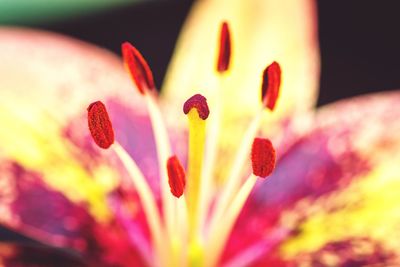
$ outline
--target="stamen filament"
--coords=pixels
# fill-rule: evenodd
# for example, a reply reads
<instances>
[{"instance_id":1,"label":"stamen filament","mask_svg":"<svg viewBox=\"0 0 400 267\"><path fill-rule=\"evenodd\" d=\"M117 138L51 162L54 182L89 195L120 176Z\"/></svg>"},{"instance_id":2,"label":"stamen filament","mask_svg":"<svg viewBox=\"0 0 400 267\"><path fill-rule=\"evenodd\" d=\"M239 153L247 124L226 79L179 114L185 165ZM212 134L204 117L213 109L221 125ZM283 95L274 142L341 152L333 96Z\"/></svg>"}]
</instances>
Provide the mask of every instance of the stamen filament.
<instances>
[{"instance_id":1,"label":"stamen filament","mask_svg":"<svg viewBox=\"0 0 400 267\"><path fill-rule=\"evenodd\" d=\"M168 176L167 170L165 165L168 159L171 155L171 149L167 131L162 117L161 112L152 94L148 93L144 95L147 106L152 126L157 149L157 154L159 165L159 171L161 179L161 183L160 184L162 197L163 209L167 231L169 236L172 237L173 233L173 226L175 225L174 218L177 216L174 216L174 198L169 191Z\"/></svg>"},{"instance_id":2,"label":"stamen filament","mask_svg":"<svg viewBox=\"0 0 400 267\"><path fill-rule=\"evenodd\" d=\"M209 233L214 232L219 222L222 218L223 213L227 208L232 198L235 194L241 182L241 172L246 162L249 158L251 147L255 136L256 136L261 124L264 107L256 115L251 122L246 131L243 137L242 142L237 153L229 175L223 188L216 202L213 214L210 221L209 228ZM208 238L211 238L210 233Z\"/></svg>"},{"instance_id":3,"label":"stamen filament","mask_svg":"<svg viewBox=\"0 0 400 267\"><path fill-rule=\"evenodd\" d=\"M223 224L220 220L217 225L210 233L210 239L207 246L207 262L206 266L211 267L216 265L223 250L224 246L235 223L249 195L257 181L257 177L253 174L251 174L240 188L235 196L230 203L226 210L223 214Z\"/></svg>"},{"instance_id":4,"label":"stamen filament","mask_svg":"<svg viewBox=\"0 0 400 267\"><path fill-rule=\"evenodd\" d=\"M175 257L179 263L179 265L172 265L175 266L187 266L187 253L188 248L187 244L188 236L188 224L187 217L188 219L187 211L187 207L186 202L185 195L182 195L182 198L176 199L175 204L175 208L177 211L176 216L177 214L177 227L176 227L179 231L180 235L174 238L173 244L177 245L175 249L176 253Z\"/></svg>"},{"instance_id":5,"label":"stamen filament","mask_svg":"<svg viewBox=\"0 0 400 267\"><path fill-rule=\"evenodd\" d=\"M187 100L184 105L183 108L184 113L188 115L189 126L188 167L187 189L186 193L187 197L188 217L189 226L188 235L189 244L188 251L189 265L190 267L203 266L204 252L204 246L201 232L200 207L205 207L201 204L204 187L204 182L202 178L204 151L206 139L206 120L210 114L206 98L200 94L196 94Z\"/></svg>"},{"instance_id":6,"label":"stamen filament","mask_svg":"<svg viewBox=\"0 0 400 267\"><path fill-rule=\"evenodd\" d=\"M175 200L173 204L174 213L176 217L174 226L177 230L174 234L170 239L171 247L171 253L168 264L166 266L176 267L177 266L187 266L187 240L188 236L187 233L188 229L187 214L187 209L185 197L183 194L180 198Z\"/></svg>"},{"instance_id":7,"label":"stamen filament","mask_svg":"<svg viewBox=\"0 0 400 267\"><path fill-rule=\"evenodd\" d=\"M167 170L165 165L171 155L171 148L167 132L158 104L156 103L152 89L155 89L154 81L151 70L146 61L137 49L130 44L126 42L122 46L122 51L124 62L136 85L146 102L152 126L157 149L157 156L158 160L162 201L162 206L165 226L166 226L169 241L168 245L170 246L172 255L176 254L173 250L180 246L173 243L177 236L182 234L175 227L179 211L177 207L177 199L176 201L169 191L168 176ZM166 265L170 264L175 265L175 262L164 262ZM173 260L176 258L173 256L168 259Z\"/></svg>"},{"instance_id":8,"label":"stamen filament","mask_svg":"<svg viewBox=\"0 0 400 267\"><path fill-rule=\"evenodd\" d=\"M150 188L143 174L137 165L124 148L116 141L112 147L112 148L126 169L134 185L137 192L146 216L154 244L155 243L157 253L161 256L160 259L165 259L166 257L163 246L164 236L163 230L161 226L161 222L156 204L153 193Z\"/></svg>"},{"instance_id":9,"label":"stamen filament","mask_svg":"<svg viewBox=\"0 0 400 267\"><path fill-rule=\"evenodd\" d=\"M206 220L207 212L209 209L211 197L213 195L215 188L215 182L213 178L214 173L213 173L217 155L218 151L218 142L220 129L221 113L221 109L219 105L213 105L213 113L211 118L210 116L210 121L207 133L206 147L205 152L203 172L200 188L199 213L200 229L203 229Z\"/></svg>"},{"instance_id":10,"label":"stamen filament","mask_svg":"<svg viewBox=\"0 0 400 267\"><path fill-rule=\"evenodd\" d=\"M218 152L218 145L221 120L222 107L224 104L221 94L224 89L224 83L227 79L226 74L230 66L232 49L231 38L228 22L224 21L221 25L219 37L218 50L216 80L216 86L212 89L213 96L211 104L213 112L208 128L207 135L203 174L201 185L200 196L199 218L200 224L200 229L203 229L207 217L210 206L210 201L215 189L215 180L213 180L213 172Z\"/></svg>"},{"instance_id":11,"label":"stamen filament","mask_svg":"<svg viewBox=\"0 0 400 267\"><path fill-rule=\"evenodd\" d=\"M227 76L222 72L217 77L216 85L213 91L213 96L210 102L212 113L208 119L210 120L207 124L207 135L204 161L203 172L200 195L199 219L200 223L200 229L203 229L205 223L207 218L207 214L210 209L210 202L214 193L215 189L214 169L218 152L218 143L220 135L220 130L222 114L223 99L221 96Z\"/></svg>"}]
</instances>

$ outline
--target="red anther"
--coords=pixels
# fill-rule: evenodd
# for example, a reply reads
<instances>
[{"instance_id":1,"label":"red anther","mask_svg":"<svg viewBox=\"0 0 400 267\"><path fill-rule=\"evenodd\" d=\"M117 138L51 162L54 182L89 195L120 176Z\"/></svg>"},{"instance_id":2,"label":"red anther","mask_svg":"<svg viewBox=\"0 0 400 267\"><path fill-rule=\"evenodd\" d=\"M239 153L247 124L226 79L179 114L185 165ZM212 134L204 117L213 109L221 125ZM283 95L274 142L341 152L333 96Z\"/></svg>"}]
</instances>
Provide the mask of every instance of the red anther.
<instances>
[{"instance_id":1,"label":"red anther","mask_svg":"<svg viewBox=\"0 0 400 267\"><path fill-rule=\"evenodd\" d=\"M183 194L185 186L185 173L183 168L180 162L176 156L172 156L168 159L167 164L167 168L169 180L168 181L170 188L171 192L174 196L178 198Z\"/></svg>"},{"instance_id":2,"label":"red anther","mask_svg":"<svg viewBox=\"0 0 400 267\"><path fill-rule=\"evenodd\" d=\"M227 22L223 22L221 26L220 35L219 52L217 65L217 69L220 73L224 72L228 70L230 61L231 53L231 40L229 26Z\"/></svg>"},{"instance_id":3,"label":"red anther","mask_svg":"<svg viewBox=\"0 0 400 267\"><path fill-rule=\"evenodd\" d=\"M122 45L122 52L123 60L125 65L129 71L132 78L138 89L141 94L145 94L145 89L149 89L151 90L155 88L153 76L150 68L146 61L138 50L132 45L128 42L124 42Z\"/></svg>"},{"instance_id":4,"label":"red anther","mask_svg":"<svg viewBox=\"0 0 400 267\"><path fill-rule=\"evenodd\" d=\"M262 90L262 100L265 106L269 108L270 110L274 110L275 105L278 97L279 96L279 92L281 80L281 70L280 65L276 62L275 61L267 67L264 71L263 73Z\"/></svg>"},{"instance_id":5,"label":"red anther","mask_svg":"<svg viewBox=\"0 0 400 267\"><path fill-rule=\"evenodd\" d=\"M253 142L251 154L253 173L255 175L263 178L271 174L275 167L276 157L276 153L274 148L270 140L263 138L255 138Z\"/></svg>"},{"instance_id":6,"label":"red anther","mask_svg":"<svg viewBox=\"0 0 400 267\"><path fill-rule=\"evenodd\" d=\"M210 111L209 113L209 108L207 103L207 99L203 96L199 94L196 94L191 97L184 103L183 110L185 114L189 113L189 112L192 108L196 108L200 118L204 120L206 120L208 118Z\"/></svg>"},{"instance_id":7,"label":"red anther","mask_svg":"<svg viewBox=\"0 0 400 267\"><path fill-rule=\"evenodd\" d=\"M97 101L89 105L87 109L88 113L88 125L91 135L95 142L100 148L107 149L113 144L114 140L114 131L105 106L101 101Z\"/></svg>"}]
</instances>

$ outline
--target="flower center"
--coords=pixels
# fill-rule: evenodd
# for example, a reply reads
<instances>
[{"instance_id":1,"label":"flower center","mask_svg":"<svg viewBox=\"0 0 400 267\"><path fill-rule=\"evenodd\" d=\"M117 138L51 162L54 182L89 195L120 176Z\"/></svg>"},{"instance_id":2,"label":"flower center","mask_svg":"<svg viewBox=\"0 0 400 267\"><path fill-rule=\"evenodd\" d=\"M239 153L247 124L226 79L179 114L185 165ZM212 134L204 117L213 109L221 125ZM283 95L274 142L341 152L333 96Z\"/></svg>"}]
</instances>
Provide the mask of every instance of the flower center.
<instances>
[{"instance_id":1,"label":"flower center","mask_svg":"<svg viewBox=\"0 0 400 267\"><path fill-rule=\"evenodd\" d=\"M271 174L275 166L276 157L274 148L268 139L256 137L266 108L274 110L279 93L281 74L279 63L273 62L264 70L262 78L260 109L249 124L242 140L238 147L232 166L221 188L214 190L213 170L217 152L221 113L219 105L213 105L210 111L206 98L199 94L192 96L183 104L183 112L187 115L189 138L187 175L177 156L173 155L166 128L157 101L152 73L146 61L135 47L126 42L121 46L124 63L136 86L146 102L154 134L159 165L162 208L162 217L158 209L155 198L146 179L135 162L121 145L114 141L114 133L104 104L99 101L91 104L88 109L88 123L90 132L96 144L103 149L112 148L129 173L145 214L151 234L156 261L154 265L181 266L215 266L219 260L232 229L250 193L257 181L257 177L265 177ZM216 67L217 74L222 82L227 73L231 58L231 36L228 23L224 21L221 26L218 57ZM241 174L250 156L253 172L244 180ZM211 111L214 116L207 122Z\"/></svg>"}]
</instances>

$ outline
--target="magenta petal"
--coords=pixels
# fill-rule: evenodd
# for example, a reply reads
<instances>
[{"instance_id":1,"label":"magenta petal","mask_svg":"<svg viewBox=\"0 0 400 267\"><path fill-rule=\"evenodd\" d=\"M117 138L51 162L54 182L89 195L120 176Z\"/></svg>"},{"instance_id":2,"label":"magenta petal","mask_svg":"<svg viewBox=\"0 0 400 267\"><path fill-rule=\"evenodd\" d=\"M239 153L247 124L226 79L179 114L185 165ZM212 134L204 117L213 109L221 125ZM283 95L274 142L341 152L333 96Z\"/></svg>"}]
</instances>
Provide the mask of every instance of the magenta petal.
<instances>
[{"instance_id":1,"label":"magenta petal","mask_svg":"<svg viewBox=\"0 0 400 267\"><path fill-rule=\"evenodd\" d=\"M6 126L1 130L0 167L0 222L41 241L63 247L73 248L83 253L91 252L94 259L119 266L133 262L142 263L135 246L125 232L126 224L117 220L109 203L110 194L121 206L133 206L133 211L129 216L146 236L146 224L136 198L128 200L114 193L122 188L135 196L135 190L112 151L101 151L95 146L87 128L86 105L101 99L106 105L116 133L116 141L120 142L134 158L154 189L158 183L158 169L152 132L143 100L136 91L122 67L121 59L106 51L89 44L56 34L31 30L2 28L0 32L0 67L2 75L1 84L3 96L0 100L0 121Z\"/></svg>"},{"instance_id":2,"label":"magenta petal","mask_svg":"<svg viewBox=\"0 0 400 267\"><path fill-rule=\"evenodd\" d=\"M136 110L134 105L130 106L122 103L117 99L110 99L106 102L109 109L116 134L118 140L132 157L138 165L145 176L156 195L158 195L157 191L159 187L157 154L152 127L149 119L146 113L141 113Z\"/></svg>"},{"instance_id":3,"label":"magenta petal","mask_svg":"<svg viewBox=\"0 0 400 267\"><path fill-rule=\"evenodd\" d=\"M351 214L363 214L368 217L370 212L377 212L373 217L392 218L394 225L400 211L378 202L371 204L363 194L367 184L377 178L375 188L371 188L371 198L391 193L386 191L380 191L386 182L389 189L398 190L389 184L398 185L390 176L396 177L396 164L399 158L400 139L397 134L400 127L400 109L396 108L400 103L400 93L393 93L348 100L325 108L318 113L313 129L306 135L300 138L280 155L275 172L269 179L260 183L247 202L230 239L224 258L226 262L237 263L246 262L245 266L299 266L303 261L315 266L325 266L321 260L321 254L324 250L341 256L341 248L350 246L358 240L377 248L361 256L360 262L367 264L376 262L372 255L379 256L390 255L396 251L377 249L392 241L390 236L383 240L367 239L377 231L390 231L391 224L379 224L379 221L370 227L360 216L359 220ZM355 259L358 254L344 256L340 266L365 266L356 264L344 265ZM324 215L327 221L320 221L325 230L319 228L309 229L307 225L319 225L314 221ZM321 232L324 241L316 241L306 235L310 235ZM300 251L307 248L303 255L308 255L305 260L292 251ZM316 243L315 247L320 247L315 251L310 251L312 246L301 239ZM341 234L337 236L323 235L333 229ZM287 245L292 240L298 240L288 253ZM382 172L388 166L394 169L388 173ZM342 219L338 219L341 214L347 214ZM364 231L357 231L362 224ZM337 220L328 219L330 215ZM338 246L337 250L332 248Z\"/></svg>"},{"instance_id":4,"label":"magenta petal","mask_svg":"<svg viewBox=\"0 0 400 267\"><path fill-rule=\"evenodd\" d=\"M56 190L64 193L69 199L86 202L91 214L96 214L96 219L110 216L106 201L108 193L112 192L119 183L121 178L120 171L109 164L111 155L94 147L88 131L86 107L91 103L100 100L110 107L110 116L116 132L116 140L126 146L146 175L153 177L157 174L153 165L155 159L149 122L144 103L129 79L129 75L123 69L121 59L104 50L83 42L52 33L13 28L1 28L0 33L0 69L1 77L0 81L2 96L0 100L0 123L8 127L3 127L0 136L0 156L6 160L15 161L26 168L43 174L44 181Z\"/></svg>"},{"instance_id":5,"label":"magenta petal","mask_svg":"<svg viewBox=\"0 0 400 267\"><path fill-rule=\"evenodd\" d=\"M30 172L16 163L7 163L3 162L0 169L3 175L1 181L3 185L7 185L9 194L0 201L2 208L10 211L10 217L2 216L1 223L16 231L35 239L59 247L72 249L84 257L87 262L100 266L116 266L121 267L128 266L132 262L137 262L139 266L145 266L138 252L132 245L131 241L126 235L124 227L117 221L112 221L105 223L98 222L88 213L85 207L70 201L60 193L49 189L41 180L40 174Z\"/></svg>"}]
</instances>

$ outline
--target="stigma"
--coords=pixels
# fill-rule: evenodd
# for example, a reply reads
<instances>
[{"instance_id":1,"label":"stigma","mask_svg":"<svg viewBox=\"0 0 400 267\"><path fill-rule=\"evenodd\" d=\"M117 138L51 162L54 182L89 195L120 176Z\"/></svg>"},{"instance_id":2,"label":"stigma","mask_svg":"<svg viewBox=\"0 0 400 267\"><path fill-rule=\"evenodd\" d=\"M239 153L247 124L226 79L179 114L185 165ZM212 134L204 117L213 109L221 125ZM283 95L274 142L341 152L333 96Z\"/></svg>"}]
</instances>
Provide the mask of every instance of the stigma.
<instances>
[{"instance_id":1,"label":"stigma","mask_svg":"<svg viewBox=\"0 0 400 267\"><path fill-rule=\"evenodd\" d=\"M208 117L210 112L209 109L206 98L200 94L195 94L186 101L183 106L183 111L186 115L187 114L194 108L196 109L198 115L202 120L206 120Z\"/></svg>"},{"instance_id":2,"label":"stigma","mask_svg":"<svg viewBox=\"0 0 400 267\"><path fill-rule=\"evenodd\" d=\"M211 111L206 97L201 94L196 94L190 97L183 103L182 116L186 116L188 125L187 164L183 166L173 150L162 112L158 104L158 94L149 94L148 92L156 89L151 70L147 62L140 53L132 44L125 42L122 46L123 63L135 86L147 105L157 150L158 166L160 176L161 212L159 211L157 201L145 177L133 158L129 156L124 147L114 140L114 132L105 105L98 100L88 107L88 125L93 140L100 148L113 150L129 174L134 188L137 192L149 226L153 248L153 253L159 264L166 263L167 266L213 266L217 265L226 243L236 221L245 203L256 183L271 175L276 165L276 153L272 143L268 138L258 135L266 108L273 111L278 100L281 80L281 69L279 64L274 61L261 70L260 87L253 90L259 90L261 97L257 103L259 110L244 129L243 139L238 143L231 167L221 186L216 189L213 169L225 166L216 166L215 162L217 158L220 122L222 114L218 107ZM217 43L218 56L216 60L217 79L225 79L229 74L232 49L231 34L228 22L224 21L221 25ZM252 172L243 178L243 170L247 170L251 166ZM213 120L208 123L210 113L213 113Z\"/></svg>"}]
</instances>

